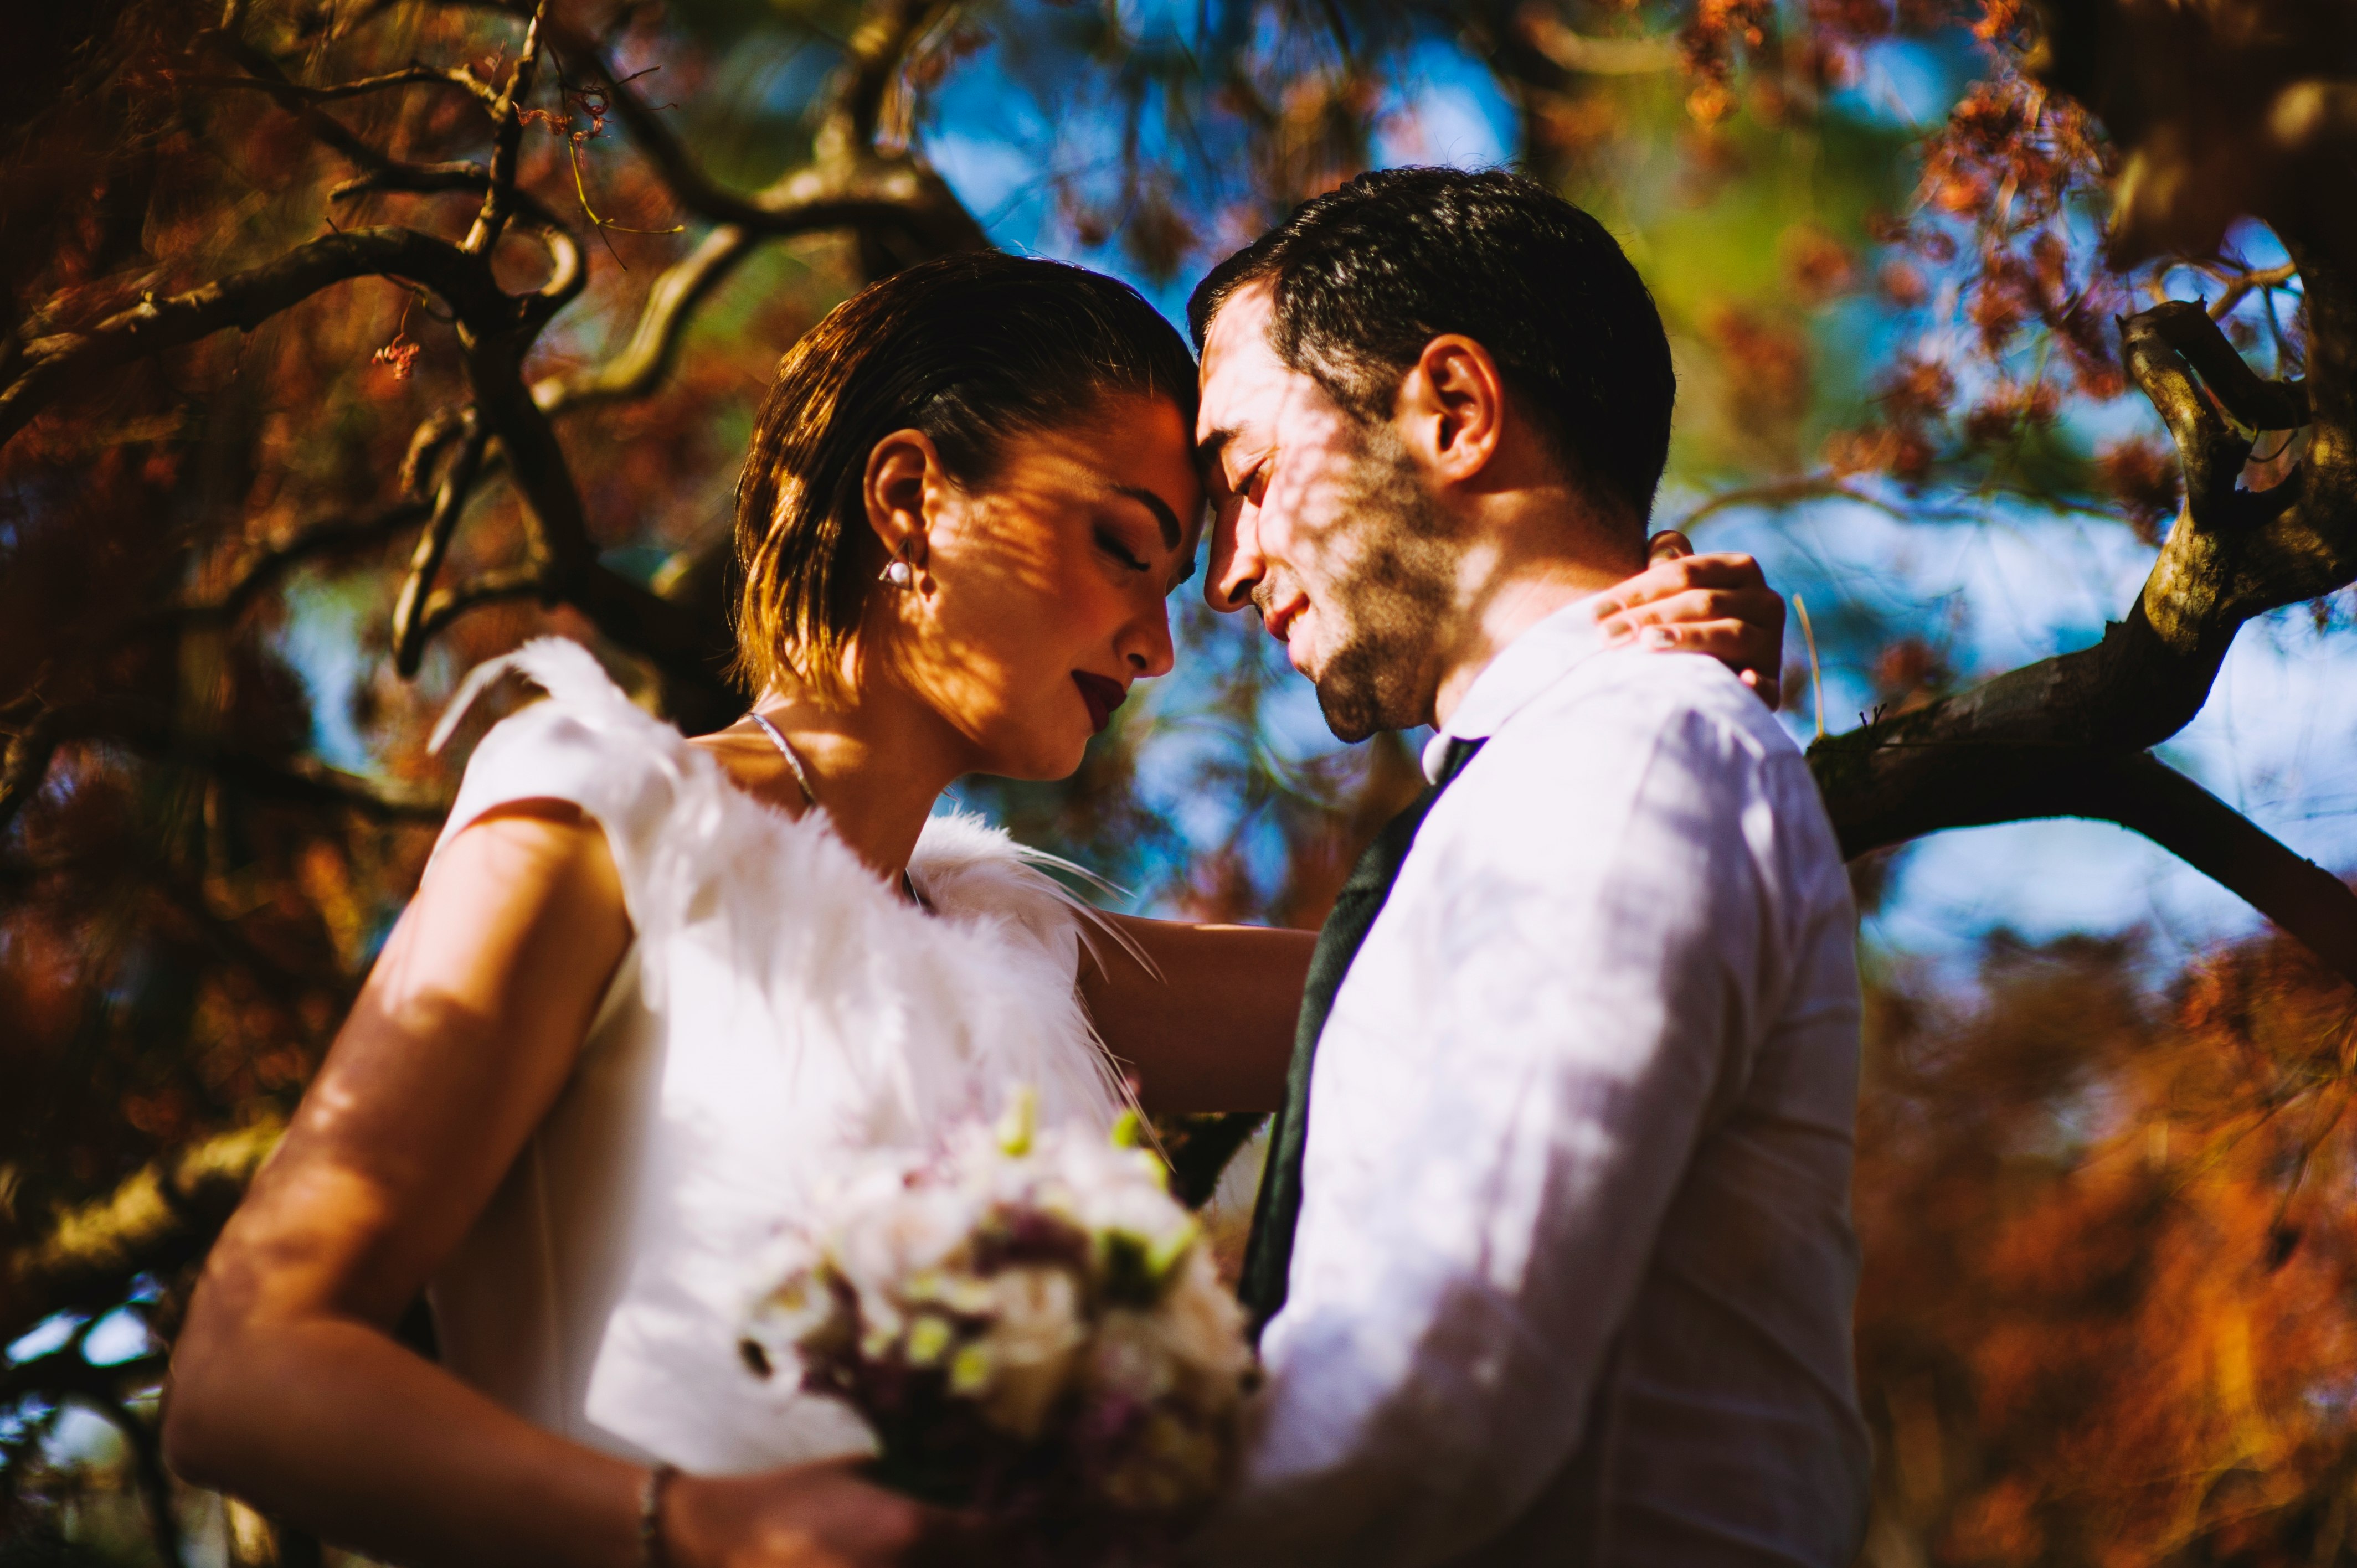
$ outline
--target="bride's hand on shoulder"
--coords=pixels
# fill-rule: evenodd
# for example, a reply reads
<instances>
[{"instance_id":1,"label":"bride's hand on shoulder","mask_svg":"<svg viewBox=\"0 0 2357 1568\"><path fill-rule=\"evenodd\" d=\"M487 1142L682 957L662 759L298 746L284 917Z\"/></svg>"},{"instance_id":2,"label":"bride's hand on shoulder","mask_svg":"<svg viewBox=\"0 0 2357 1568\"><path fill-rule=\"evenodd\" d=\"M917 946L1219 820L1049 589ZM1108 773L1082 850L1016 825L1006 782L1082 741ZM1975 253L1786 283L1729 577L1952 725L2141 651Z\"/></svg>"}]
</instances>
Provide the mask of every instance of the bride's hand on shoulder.
<instances>
[{"instance_id":1,"label":"bride's hand on shoulder","mask_svg":"<svg viewBox=\"0 0 2357 1568\"><path fill-rule=\"evenodd\" d=\"M1609 640L1633 640L1664 650L1698 652L1721 660L1771 708L1779 706L1786 603L1768 584L1756 558L1738 553L1696 554L1684 534L1665 530L1649 539L1650 568L1606 591L1598 604L1599 623Z\"/></svg>"},{"instance_id":2,"label":"bride's hand on shoulder","mask_svg":"<svg viewBox=\"0 0 2357 1568\"><path fill-rule=\"evenodd\" d=\"M971 1560L957 1548L965 1536L957 1519L860 1479L852 1463L836 1461L737 1477L680 1477L671 1483L662 1503L662 1562L672 1568L892 1568Z\"/></svg>"}]
</instances>

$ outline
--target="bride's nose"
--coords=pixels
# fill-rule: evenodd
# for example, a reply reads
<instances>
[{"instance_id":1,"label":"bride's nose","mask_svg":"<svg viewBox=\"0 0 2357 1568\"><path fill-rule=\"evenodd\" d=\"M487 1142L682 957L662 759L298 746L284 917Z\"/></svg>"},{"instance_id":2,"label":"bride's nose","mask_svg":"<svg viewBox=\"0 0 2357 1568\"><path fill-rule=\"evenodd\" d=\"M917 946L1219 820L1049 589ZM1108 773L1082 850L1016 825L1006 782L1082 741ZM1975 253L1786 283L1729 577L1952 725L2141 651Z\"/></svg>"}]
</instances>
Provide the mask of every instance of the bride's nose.
<instances>
[{"instance_id":1,"label":"bride's nose","mask_svg":"<svg viewBox=\"0 0 2357 1568\"><path fill-rule=\"evenodd\" d=\"M1166 606L1158 598L1150 610L1145 611L1125 627L1116 644L1116 651L1131 671L1133 679L1151 679L1168 673L1175 665L1175 650Z\"/></svg>"}]
</instances>

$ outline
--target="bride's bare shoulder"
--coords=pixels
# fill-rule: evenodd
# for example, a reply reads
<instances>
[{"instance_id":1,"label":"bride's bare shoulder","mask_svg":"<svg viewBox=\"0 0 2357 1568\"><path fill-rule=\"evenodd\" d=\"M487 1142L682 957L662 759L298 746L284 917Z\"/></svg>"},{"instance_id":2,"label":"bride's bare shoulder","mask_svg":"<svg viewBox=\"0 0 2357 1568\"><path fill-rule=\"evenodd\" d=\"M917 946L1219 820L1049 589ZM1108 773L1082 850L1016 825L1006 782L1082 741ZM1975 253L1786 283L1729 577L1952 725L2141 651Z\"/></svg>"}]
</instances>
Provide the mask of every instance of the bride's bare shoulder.
<instances>
[{"instance_id":1,"label":"bride's bare shoulder","mask_svg":"<svg viewBox=\"0 0 2357 1568\"><path fill-rule=\"evenodd\" d=\"M436 854L405 921L433 929L447 941L425 939L434 949L448 945L455 958L502 950L526 939L526 929L552 952L578 951L585 969L609 970L630 940L630 927L620 874L603 826L577 803L565 799L525 797L498 802L477 814Z\"/></svg>"}]
</instances>

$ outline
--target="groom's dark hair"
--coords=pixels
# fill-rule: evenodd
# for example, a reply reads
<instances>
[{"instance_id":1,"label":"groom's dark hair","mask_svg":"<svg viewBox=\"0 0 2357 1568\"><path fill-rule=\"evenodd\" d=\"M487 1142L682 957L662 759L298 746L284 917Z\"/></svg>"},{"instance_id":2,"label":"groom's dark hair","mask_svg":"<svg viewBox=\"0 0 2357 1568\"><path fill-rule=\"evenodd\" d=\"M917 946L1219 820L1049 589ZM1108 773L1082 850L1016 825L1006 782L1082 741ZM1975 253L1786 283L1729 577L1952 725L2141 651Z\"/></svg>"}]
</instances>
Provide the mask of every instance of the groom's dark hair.
<instances>
[{"instance_id":1,"label":"groom's dark hair","mask_svg":"<svg viewBox=\"0 0 2357 1568\"><path fill-rule=\"evenodd\" d=\"M1649 292L1619 244L1593 217L1534 181L1507 171L1410 167L1363 174L1297 208L1286 221L1216 266L1189 298L1189 322L1199 350L1216 310L1237 290L1265 280L1274 289L1270 347L1287 367L1314 378L1340 405L1363 421L1390 417L1402 376L1437 335L1463 334L1481 343L1576 480L1641 529L1665 465L1675 384L1666 334Z\"/></svg>"}]
</instances>

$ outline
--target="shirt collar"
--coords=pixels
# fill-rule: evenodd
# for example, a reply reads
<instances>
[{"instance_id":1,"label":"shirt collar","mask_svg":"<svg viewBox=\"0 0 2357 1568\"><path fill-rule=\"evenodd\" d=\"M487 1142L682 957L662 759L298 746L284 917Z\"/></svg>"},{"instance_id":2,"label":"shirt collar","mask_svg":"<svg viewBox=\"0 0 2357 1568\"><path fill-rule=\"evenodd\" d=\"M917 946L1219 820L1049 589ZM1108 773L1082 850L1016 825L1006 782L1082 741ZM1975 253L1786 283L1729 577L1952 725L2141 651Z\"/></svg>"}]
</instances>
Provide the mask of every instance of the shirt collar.
<instances>
[{"instance_id":1,"label":"shirt collar","mask_svg":"<svg viewBox=\"0 0 2357 1568\"><path fill-rule=\"evenodd\" d=\"M1579 663L1605 647L1597 602L1600 596L1590 596L1564 606L1526 628L1492 659L1473 682L1447 725L1435 733L1422 752L1421 765L1427 780L1436 782L1451 741L1484 740L1497 732L1512 716Z\"/></svg>"}]
</instances>

